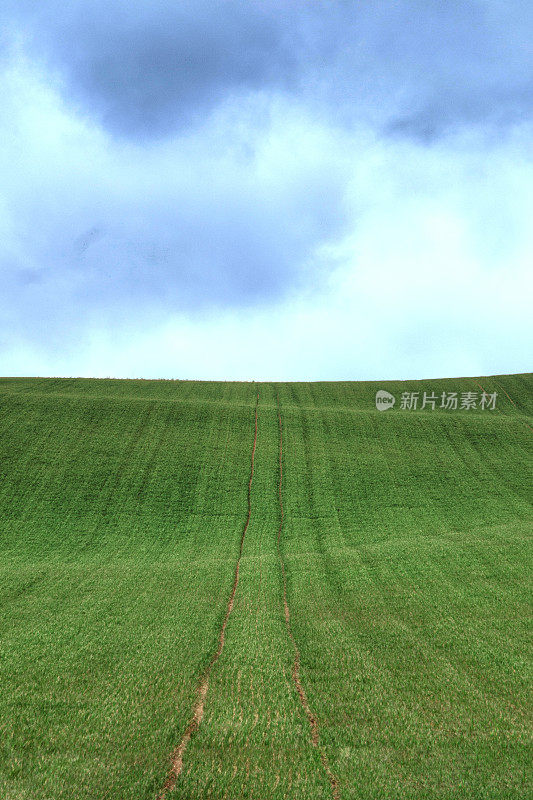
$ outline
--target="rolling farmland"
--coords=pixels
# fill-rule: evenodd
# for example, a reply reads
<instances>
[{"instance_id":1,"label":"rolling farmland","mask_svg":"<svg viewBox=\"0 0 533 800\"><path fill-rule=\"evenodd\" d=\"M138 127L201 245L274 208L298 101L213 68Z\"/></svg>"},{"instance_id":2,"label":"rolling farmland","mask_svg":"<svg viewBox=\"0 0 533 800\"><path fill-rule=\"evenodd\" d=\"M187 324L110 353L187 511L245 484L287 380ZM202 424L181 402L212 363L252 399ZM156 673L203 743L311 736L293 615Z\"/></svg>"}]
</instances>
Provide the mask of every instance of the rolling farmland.
<instances>
[{"instance_id":1,"label":"rolling farmland","mask_svg":"<svg viewBox=\"0 0 533 800\"><path fill-rule=\"evenodd\" d=\"M531 374L397 383L241 383L68 379L0 379L0 797L6 800L167 800L190 798L393 800L530 798L531 794L531 445L533 430L533 380ZM440 408L441 393L476 393L476 408ZM382 413L373 403L378 388L394 394L396 406ZM421 392L417 408L400 408L403 392ZM498 393L495 409L480 408L480 393ZM423 391L437 396L436 407L420 408Z\"/></svg>"}]
</instances>

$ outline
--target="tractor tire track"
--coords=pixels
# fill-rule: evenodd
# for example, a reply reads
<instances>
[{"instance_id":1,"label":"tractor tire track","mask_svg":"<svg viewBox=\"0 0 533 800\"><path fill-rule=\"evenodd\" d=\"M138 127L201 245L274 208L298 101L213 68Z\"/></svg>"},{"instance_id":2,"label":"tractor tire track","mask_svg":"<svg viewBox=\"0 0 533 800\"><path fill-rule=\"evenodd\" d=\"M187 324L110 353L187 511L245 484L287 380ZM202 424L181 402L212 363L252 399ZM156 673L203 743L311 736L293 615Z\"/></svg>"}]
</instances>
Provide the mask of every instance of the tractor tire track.
<instances>
[{"instance_id":1,"label":"tractor tire track","mask_svg":"<svg viewBox=\"0 0 533 800\"><path fill-rule=\"evenodd\" d=\"M279 398L276 398L279 430L279 472L278 495L280 514L280 522L277 533L277 547L282 576L284 615L287 632L293 647L294 655L292 675L294 684L303 710L309 723L312 745L319 750L322 766L330 784L332 800L340 800L340 794L338 782L331 768L325 749L320 743L320 734L318 721L310 706L301 678L301 655L293 632L289 605L288 601L286 568L281 545L281 539L284 521L284 514L282 492L283 470L282 464L283 446L282 420L279 404Z\"/></svg>"},{"instance_id":2,"label":"tractor tire track","mask_svg":"<svg viewBox=\"0 0 533 800\"><path fill-rule=\"evenodd\" d=\"M517 405L509 395L503 386L499 383L493 378L493 383L500 389L501 389L512 404L517 410L520 414L520 410ZM479 382L475 381L474 382L482 391L486 393L485 389ZM533 430L532 426L531 426L524 420L520 418L523 423L531 430ZM500 409L496 407L497 411L502 414L504 413Z\"/></svg>"},{"instance_id":3,"label":"tractor tire track","mask_svg":"<svg viewBox=\"0 0 533 800\"><path fill-rule=\"evenodd\" d=\"M250 477L248 482L247 497L247 516L241 536L233 583L219 635L217 647L210 661L201 678L197 688L197 698L193 708L193 714L179 743L172 753L170 759L171 765L165 782L156 800L166 800L167 796L175 787L183 768L184 754L191 739L198 730L204 715L204 708L209 686L209 678L214 667L223 652L227 625L232 612L239 580L240 565L242 556L245 537L248 529L251 516L251 492L254 473L254 465L258 428L258 415L259 393L256 397L254 428L254 436L251 457Z\"/></svg>"}]
</instances>

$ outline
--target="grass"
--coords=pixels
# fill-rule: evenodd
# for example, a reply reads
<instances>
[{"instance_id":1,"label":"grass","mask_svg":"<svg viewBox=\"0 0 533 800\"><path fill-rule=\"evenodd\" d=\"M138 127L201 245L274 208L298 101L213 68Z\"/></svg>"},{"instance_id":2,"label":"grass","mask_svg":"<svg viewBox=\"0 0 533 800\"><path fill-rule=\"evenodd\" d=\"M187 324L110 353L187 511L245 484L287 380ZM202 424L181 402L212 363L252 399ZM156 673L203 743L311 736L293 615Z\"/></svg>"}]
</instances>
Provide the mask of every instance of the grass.
<instances>
[{"instance_id":1,"label":"grass","mask_svg":"<svg viewBox=\"0 0 533 800\"><path fill-rule=\"evenodd\" d=\"M182 769L168 798L320 798L410 800L464 797L487 800L531 797L531 627L530 620L532 379L531 375L420 382L276 384L47 379L1 379L0 397L0 797L10 800L156 800L170 771L172 755L191 719L199 683L213 656L228 605L246 513L256 394L259 390L258 427L250 516L222 653L211 670L203 717L185 752ZM376 411L373 401L377 387L391 391L482 391L498 391L497 410L402 410ZM300 678L320 735L316 747L293 677L295 651L284 617L282 573L276 535L280 524L278 406L282 421L284 518L280 541L292 630L300 661Z\"/></svg>"}]
</instances>

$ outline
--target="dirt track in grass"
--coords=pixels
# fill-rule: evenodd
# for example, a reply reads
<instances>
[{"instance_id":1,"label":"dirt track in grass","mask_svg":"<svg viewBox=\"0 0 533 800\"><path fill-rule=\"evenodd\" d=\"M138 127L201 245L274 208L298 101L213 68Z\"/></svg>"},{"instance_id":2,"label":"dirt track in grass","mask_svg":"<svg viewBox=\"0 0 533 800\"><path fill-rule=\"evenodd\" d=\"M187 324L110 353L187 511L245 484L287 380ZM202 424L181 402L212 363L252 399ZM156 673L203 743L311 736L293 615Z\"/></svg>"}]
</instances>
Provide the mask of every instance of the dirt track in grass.
<instances>
[{"instance_id":1,"label":"dirt track in grass","mask_svg":"<svg viewBox=\"0 0 533 800\"><path fill-rule=\"evenodd\" d=\"M217 648L200 680L197 690L197 696L192 716L179 743L171 754L171 766L165 782L161 791L158 796L158 800L166 800L168 793L172 791L176 785L183 768L184 754L191 739L198 729L203 718L205 702L208 692L210 675L224 648L226 628L233 609L239 578L240 565L242 556L245 537L248 529L251 516L251 492L254 473L254 464L256 447L257 443L259 394L257 394L255 408L254 435L251 456L251 464L247 495L247 516L241 536L238 557L236 563L233 585L228 601L224 618L219 635Z\"/></svg>"},{"instance_id":2,"label":"dirt track in grass","mask_svg":"<svg viewBox=\"0 0 533 800\"><path fill-rule=\"evenodd\" d=\"M277 534L277 546L283 581L283 594L284 614L287 632L293 646L294 656L292 676L301 705L309 723L312 745L319 750L321 762L330 784L333 800L340 800L340 795L338 782L330 766L326 751L320 743L320 734L318 722L311 708L300 676L301 664L301 655L292 628L290 610L288 602L286 569L281 546L281 539L284 521L284 515L282 491L283 471L283 437L281 413L278 399L277 406L279 433L279 473L278 494L280 513L280 521Z\"/></svg>"}]
</instances>

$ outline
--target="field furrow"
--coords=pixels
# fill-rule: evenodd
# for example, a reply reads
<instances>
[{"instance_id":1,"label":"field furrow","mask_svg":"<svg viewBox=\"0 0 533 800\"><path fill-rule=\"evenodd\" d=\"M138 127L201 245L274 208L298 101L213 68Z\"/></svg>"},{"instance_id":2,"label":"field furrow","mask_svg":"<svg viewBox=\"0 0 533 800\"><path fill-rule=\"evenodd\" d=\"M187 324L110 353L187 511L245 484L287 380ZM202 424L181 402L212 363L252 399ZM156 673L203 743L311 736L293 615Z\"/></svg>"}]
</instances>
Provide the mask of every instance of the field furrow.
<instances>
[{"instance_id":1,"label":"field furrow","mask_svg":"<svg viewBox=\"0 0 533 800\"><path fill-rule=\"evenodd\" d=\"M301 655L292 628L290 609L288 602L286 570L281 541L283 530L284 516L282 486L283 478L283 429L281 413L277 397L277 407L279 430L279 481L278 492L280 512L280 521L277 533L277 545L283 584L283 596L284 616L288 635L292 645L294 653L293 669L292 673L295 686L301 705L309 723L311 743L315 747L319 749L321 762L331 787L331 795L336 800L340 797L338 782L331 769L326 751L320 742L320 734L318 722L310 707L301 678Z\"/></svg>"},{"instance_id":2,"label":"field furrow","mask_svg":"<svg viewBox=\"0 0 533 800\"><path fill-rule=\"evenodd\" d=\"M157 797L161 800L165 800L169 792L173 790L182 771L185 751L192 737L197 731L203 718L206 699L209 687L209 678L213 669L224 649L226 630L229 619L232 612L239 581L239 573L244 543L251 516L251 494L254 472L254 466L258 427L258 414L259 394L257 394L254 416L254 431L250 462L250 473L247 492L247 513L240 541L233 583L227 605L225 615L220 630L217 647L203 675L197 688L197 695L193 710L192 716L179 743L172 753L170 770L162 790Z\"/></svg>"}]
</instances>

